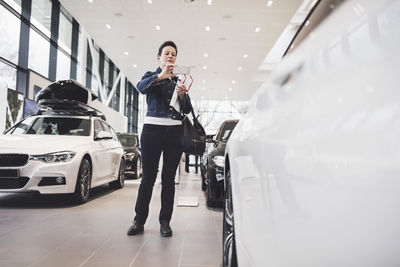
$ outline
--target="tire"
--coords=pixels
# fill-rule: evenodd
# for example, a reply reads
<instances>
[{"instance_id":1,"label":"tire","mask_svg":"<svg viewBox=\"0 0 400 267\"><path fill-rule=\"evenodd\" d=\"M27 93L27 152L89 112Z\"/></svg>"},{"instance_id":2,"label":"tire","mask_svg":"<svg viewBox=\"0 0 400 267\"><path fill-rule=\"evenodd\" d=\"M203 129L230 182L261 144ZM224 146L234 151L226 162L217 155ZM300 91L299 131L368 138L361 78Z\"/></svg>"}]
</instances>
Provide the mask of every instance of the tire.
<instances>
[{"instance_id":1,"label":"tire","mask_svg":"<svg viewBox=\"0 0 400 267\"><path fill-rule=\"evenodd\" d=\"M206 184L206 188L205 192L206 196L206 203L208 207L210 207L214 208L218 207L218 202L212 198L212 191L210 183L210 181L209 180Z\"/></svg>"},{"instance_id":2,"label":"tire","mask_svg":"<svg viewBox=\"0 0 400 267\"><path fill-rule=\"evenodd\" d=\"M121 159L120 166L119 165L119 170L118 179L115 181L109 183L109 186L114 189L119 189L124 187L125 177L125 163L124 159Z\"/></svg>"},{"instance_id":3,"label":"tire","mask_svg":"<svg viewBox=\"0 0 400 267\"><path fill-rule=\"evenodd\" d=\"M73 197L74 201L79 204L85 203L89 198L90 194L91 181L92 175L92 167L88 159L87 158L83 158L79 168L78 174L76 182L75 193L74 191Z\"/></svg>"},{"instance_id":4,"label":"tire","mask_svg":"<svg viewBox=\"0 0 400 267\"><path fill-rule=\"evenodd\" d=\"M223 237L222 241L223 251L223 267L238 267L237 259L235 239L234 222L234 215L233 210L232 195L230 171L228 171L226 178L226 190L224 199L223 218Z\"/></svg>"},{"instance_id":5,"label":"tire","mask_svg":"<svg viewBox=\"0 0 400 267\"><path fill-rule=\"evenodd\" d=\"M133 176L133 179L137 179L141 177L142 173L141 163L141 159L142 158L138 157L135 162L134 169L135 167L135 172Z\"/></svg>"}]
</instances>

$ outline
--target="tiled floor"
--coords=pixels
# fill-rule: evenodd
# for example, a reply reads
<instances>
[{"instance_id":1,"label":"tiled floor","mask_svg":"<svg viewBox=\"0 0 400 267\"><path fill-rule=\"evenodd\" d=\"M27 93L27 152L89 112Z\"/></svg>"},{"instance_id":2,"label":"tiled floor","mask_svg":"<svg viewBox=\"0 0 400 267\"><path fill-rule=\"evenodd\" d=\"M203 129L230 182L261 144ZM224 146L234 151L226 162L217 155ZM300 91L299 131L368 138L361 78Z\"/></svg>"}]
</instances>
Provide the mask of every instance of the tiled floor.
<instances>
[{"instance_id":1,"label":"tiled floor","mask_svg":"<svg viewBox=\"0 0 400 267\"><path fill-rule=\"evenodd\" d=\"M111 191L107 185L94 189L90 201L82 205L70 205L65 197L58 196L33 198L30 194L0 194L0 266L35 266L46 267L77 266L116 267L120 266L149 267L217 267L221 266L221 259L222 251L221 246L222 214L221 210L213 210L206 207L204 194L201 190L200 175L186 174L181 177L180 182L176 187L175 203L182 196L199 196L199 207L175 207L171 225L174 235L170 238L162 238L159 233L158 214L160 206L160 192L161 186L158 181L154 188L149 218L145 226L145 233L137 236L127 236L126 231L130 224L139 184L139 180L128 180L122 190Z\"/></svg>"}]
</instances>

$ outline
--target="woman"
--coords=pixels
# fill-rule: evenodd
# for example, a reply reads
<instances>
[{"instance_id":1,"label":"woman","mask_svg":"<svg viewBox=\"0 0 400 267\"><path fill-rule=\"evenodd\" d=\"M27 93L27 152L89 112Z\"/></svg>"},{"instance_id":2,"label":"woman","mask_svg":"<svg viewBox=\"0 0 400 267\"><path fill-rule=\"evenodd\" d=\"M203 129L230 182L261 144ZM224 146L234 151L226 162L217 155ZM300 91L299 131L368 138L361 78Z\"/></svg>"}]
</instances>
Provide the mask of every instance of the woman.
<instances>
[{"instance_id":1,"label":"woman","mask_svg":"<svg viewBox=\"0 0 400 267\"><path fill-rule=\"evenodd\" d=\"M162 152L163 155L163 163L161 177L162 181L161 200L161 208L159 216L160 228L160 234L165 237L172 236L172 231L169 224L171 219L174 203L175 183L174 179L181 156L182 152L180 144L180 139L182 128L180 109L186 114L191 111L191 104L189 96L185 92L187 91L186 87L182 84L177 83L178 79L172 72L176 60L177 52L177 46L171 41L166 41L159 48L157 59L161 65L153 72L146 72L137 86L140 93L145 94L148 107L141 136L142 162L142 180L138 192L135 210L136 214L134 220L127 233L129 235L135 235L144 231L144 225L148 216L150 202L153 188L157 176L159 161ZM174 106L179 108L177 111Z\"/></svg>"}]
</instances>

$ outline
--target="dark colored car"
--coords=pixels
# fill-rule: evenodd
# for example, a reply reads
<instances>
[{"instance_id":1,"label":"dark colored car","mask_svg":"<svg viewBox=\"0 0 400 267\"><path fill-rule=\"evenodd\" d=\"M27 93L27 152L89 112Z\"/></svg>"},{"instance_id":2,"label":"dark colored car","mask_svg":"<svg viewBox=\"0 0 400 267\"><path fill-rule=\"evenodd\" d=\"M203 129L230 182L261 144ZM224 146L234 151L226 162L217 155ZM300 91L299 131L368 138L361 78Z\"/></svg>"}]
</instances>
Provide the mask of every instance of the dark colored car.
<instances>
[{"instance_id":1,"label":"dark colored car","mask_svg":"<svg viewBox=\"0 0 400 267\"><path fill-rule=\"evenodd\" d=\"M118 133L119 139L124 149L125 155L125 174L127 178L131 178L136 179L141 177L141 152L139 142L139 138L137 134L133 133Z\"/></svg>"},{"instance_id":2,"label":"dark colored car","mask_svg":"<svg viewBox=\"0 0 400 267\"><path fill-rule=\"evenodd\" d=\"M206 149L202 156L200 158L200 163L199 165L202 182L202 191L205 191L206 189L206 183L205 183L207 168L207 163L208 151L212 152L211 151L213 148L213 144L212 140L215 135L216 134L209 134L211 135L206 135Z\"/></svg>"},{"instance_id":3,"label":"dark colored car","mask_svg":"<svg viewBox=\"0 0 400 267\"><path fill-rule=\"evenodd\" d=\"M224 174L225 152L225 148L229 138L239 120L227 120L222 123L214 139L210 140L214 145L208 149L207 153L207 163L205 181L206 193L206 200L207 206L212 207L222 207L223 202L224 198Z\"/></svg>"}]
</instances>

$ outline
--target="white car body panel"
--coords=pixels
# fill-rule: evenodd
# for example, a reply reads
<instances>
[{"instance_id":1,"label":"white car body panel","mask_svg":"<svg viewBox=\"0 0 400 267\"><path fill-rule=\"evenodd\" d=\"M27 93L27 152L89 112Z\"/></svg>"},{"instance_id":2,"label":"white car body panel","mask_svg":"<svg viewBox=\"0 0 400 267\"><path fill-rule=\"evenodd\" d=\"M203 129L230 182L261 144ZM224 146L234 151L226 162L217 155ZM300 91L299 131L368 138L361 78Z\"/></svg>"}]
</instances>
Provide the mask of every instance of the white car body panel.
<instances>
[{"instance_id":1,"label":"white car body panel","mask_svg":"<svg viewBox=\"0 0 400 267\"><path fill-rule=\"evenodd\" d=\"M226 153L231 174L237 259L240 267L255 266L400 266L400 93L400 1L350 0L343 4L329 17L290 55L280 64L265 87L258 91L251 100L247 114L242 117L227 145Z\"/></svg>"},{"instance_id":2,"label":"white car body panel","mask_svg":"<svg viewBox=\"0 0 400 267\"><path fill-rule=\"evenodd\" d=\"M90 136L43 135L33 135L29 134L17 135L0 135L0 154L14 153L27 154L31 156L63 151L72 151L77 154L68 162L47 163L37 160L29 160L25 166L19 167L0 167L0 169L19 169L19 177L27 177L31 178L23 188L15 189L8 189L0 188L0 192L26 192L37 191L43 194L50 194L73 193L75 189L76 182L80 165L84 156L86 155L90 156L92 167L92 173L91 186L92 188L118 179L118 173L121 160L124 156L124 152L122 146L119 142L112 139L101 140L95 141L93 136L94 132L93 121L98 118L91 118L91 131ZM43 177L61 176L66 178L66 185L37 186L42 178ZM83 118L87 119L90 117L78 117L74 116L74 118Z\"/></svg>"}]
</instances>

